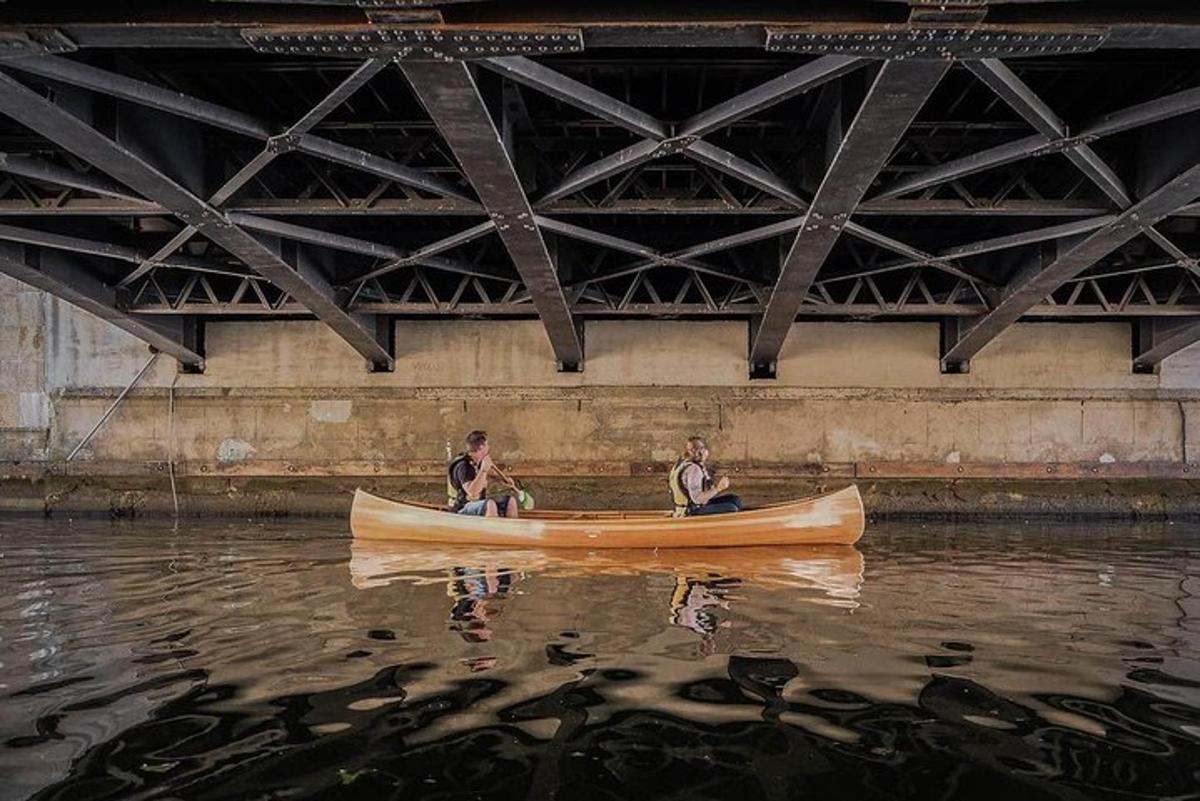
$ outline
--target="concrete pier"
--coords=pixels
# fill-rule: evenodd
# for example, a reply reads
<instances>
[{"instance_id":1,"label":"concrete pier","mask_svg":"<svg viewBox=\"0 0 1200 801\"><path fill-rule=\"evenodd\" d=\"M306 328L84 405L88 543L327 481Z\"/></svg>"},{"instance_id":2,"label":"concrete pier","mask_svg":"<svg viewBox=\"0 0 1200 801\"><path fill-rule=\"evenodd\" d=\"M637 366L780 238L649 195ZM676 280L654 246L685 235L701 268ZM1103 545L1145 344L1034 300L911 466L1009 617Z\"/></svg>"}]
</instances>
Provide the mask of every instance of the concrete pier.
<instances>
[{"instance_id":1,"label":"concrete pier","mask_svg":"<svg viewBox=\"0 0 1200 801\"><path fill-rule=\"evenodd\" d=\"M751 380L745 372L748 326L742 321L588 321L584 333L589 356L584 372L561 373L537 320L396 321L396 370L371 374L354 351L317 321L211 322L206 326L207 367L202 375L179 373L175 361L162 357L73 462L63 461L147 360L145 344L82 311L7 279L0 279L0 448L3 509L141 514L171 510L170 472L186 513L341 514L355 485L430 499L439 497L447 442L457 451L464 432L477 427L490 431L500 461L528 479L545 503L663 505L665 469L688 434L707 434L718 462L750 499L769 500L858 481L876 513L1184 513L1200 507L1191 472L1200 467L1200 353L1188 349L1165 361L1157 375L1131 372L1129 323L1024 323L1011 327L968 374L943 374L938 367L938 324L927 322L801 322L791 328L774 381Z\"/></svg>"}]
</instances>

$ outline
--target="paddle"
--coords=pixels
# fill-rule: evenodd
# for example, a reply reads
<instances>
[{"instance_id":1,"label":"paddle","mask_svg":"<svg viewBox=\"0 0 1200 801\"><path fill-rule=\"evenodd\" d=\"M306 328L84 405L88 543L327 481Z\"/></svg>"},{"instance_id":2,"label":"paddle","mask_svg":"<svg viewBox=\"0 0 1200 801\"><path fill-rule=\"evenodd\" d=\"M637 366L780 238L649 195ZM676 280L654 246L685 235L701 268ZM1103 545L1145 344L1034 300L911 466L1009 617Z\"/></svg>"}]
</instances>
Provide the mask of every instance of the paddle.
<instances>
[{"instance_id":1,"label":"paddle","mask_svg":"<svg viewBox=\"0 0 1200 801\"><path fill-rule=\"evenodd\" d=\"M490 468L509 488L517 492L518 503L521 509L527 511L534 509L534 500L532 495L507 476L500 468L493 463Z\"/></svg>"}]
</instances>

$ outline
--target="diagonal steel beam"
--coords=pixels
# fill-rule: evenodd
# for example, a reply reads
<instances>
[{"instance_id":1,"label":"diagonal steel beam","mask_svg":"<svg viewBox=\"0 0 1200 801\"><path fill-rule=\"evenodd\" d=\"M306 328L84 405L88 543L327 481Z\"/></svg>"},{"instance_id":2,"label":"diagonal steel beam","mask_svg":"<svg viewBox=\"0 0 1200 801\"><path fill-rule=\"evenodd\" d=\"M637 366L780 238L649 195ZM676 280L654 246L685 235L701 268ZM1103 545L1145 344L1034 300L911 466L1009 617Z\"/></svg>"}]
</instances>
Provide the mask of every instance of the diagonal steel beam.
<instances>
[{"instance_id":1,"label":"diagonal steel beam","mask_svg":"<svg viewBox=\"0 0 1200 801\"><path fill-rule=\"evenodd\" d=\"M761 321L753 333L750 351L752 370L761 374L771 374L787 334L816 276L852 214L910 124L951 66L951 61L909 61L884 62L836 152L790 249L782 264Z\"/></svg>"},{"instance_id":2,"label":"diagonal steel beam","mask_svg":"<svg viewBox=\"0 0 1200 801\"><path fill-rule=\"evenodd\" d=\"M835 55L816 59L719 104L695 116L681 124L679 135L701 137L756 113L858 69L866 62L861 58Z\"/></svg>"},{"instance_id":3,"label":"diagonal steel beam","mask_svg":"<svg viewBox=\"0 0 1200 801\"><path fill-rule=\"evenodd\" d=\"M804 222L801 216L711 240L668 253L660 254L661 258L681 262L695 257L728 250L781 235L795 230ZM621 267L608 273L591 277L570 286L574 288L620 277L642 271L663 262L656 258ZM721 273L721 276L749 284L754 282L744 276Z\"/></svg>"},{"instance_id":4,"label":"diagonal steel beam","mask_svg":"<svg viewBox=\"0 0 1200 801\"><path fill-rule=\"evenodd\" d=\"M706 141L698 140L687 147L684 153L695 160L712 168L736 178L746 184L787 202L801 209L806 208L806 203L784 180L772 173L745 160L726 150Z\"/></svg>"},{"instance_id":5,"label":"diagonal steel beam","mask_svg":"<svg viewBox=\"0 0 1200 801\"><path fill-rule=\"evenodd\" d=\"M1086 142L1183 115L1200 109L1200 88L1193 88L1135 105L1092 120L1071 137L1060 138L1044 133L1039 133L950 161L898 181L872 197L872 201L885 200L925 189L1009 163L1066 149L1080 142Z\"/></svg>"},{"instance_id":6,"label":"diagonal steel beam","mask_svg":"<svg viewBox=\"0 0 1200 801\"><path fill-rule=\"evenodd\" d=\"M1001 61L994 59L967 62L968 68L983 82L991 88L1025 119L1043 133L1063 141L1070 135L1067 126L1026 84ZM1127 209L1133 202L1123 182L1086 141L1079 141L1066 148L1062 153L1122 210ZM1149 226L1144 233L1162 249L1195 273L1194 260L1164 234Z\"/></svg>"},{"instance_id":7,"label":"diagonal steel beam","mask_svg":"<svg viewBox=\"0 0 1200 801\"><path fill-rule=\"evenodd\" d=\"M214 207L222 207L240 190L287 149L288 145L280 146L279 142L288 143L303 135L343 103L388 64L388 59L378 58L366 61L280 136L268 141L267 146L213 194L207 202ZM195 228L186 226L161 248L144 261L133 271L122 279L120 286L130 285L187 242L196 232Z\"/></svg>"},{"instance_id":8,"label":"diagonal steel beam","mask_svg":"<svg viewBox=\"0 0 1200 801\"><path fill-rule=\"evenodd\" d=\"M1053 140L1045 134L1035 134L1003 144L959 158L946 161L939 165L923 170L890 185L871 197L870 201L878 201L897 197L929 188L1033 156L1049 146Z\"/></svg>"},{"instance_id":9,"label":"diagonal steel beam","mask_svg":"<svg viewBox=\"0 0 1200 801\"><path fill-rule=\"evenodd\" d=\"M598 117L646 138L658 140L667 137L667 127L660 121L652 116L580 82L522 56L488 59L481 64L520 83L574 107L594 114Z\"/></svg>"},{"instance_id":10,"label":"diagonal steel beam","mask_svg":"<svg viewBox=\"0 0 1200 801\"><path fill-rule=\"evenodd\" d=\"M495 270L462 263L456 260L441 258L439 254L493 233L495 229L495 223L489 220L408 252L401 251L389 262L353 280L357 283L377 278L407 266L422 265L478 277L510 278L512 276Z\"/></svg>"},{"instance_id":11,"label":"diagonal steel beam","mask_svg":"<svg viewBox=\"0 0 1200 801\"><path fill-rule=\"evenodd\" d=\"M376 339L374 321L349 314L336 301L333 289L312 265L290 263L223 217L221 213L122 145L97 131L83 121L5 74L0 74L0 112L23 124L148 198L164 206L259 274L271 281L329 326L377 369L393 369L393 357Z\"/></svg>"},{"instance_id":12,"label":"diagonal steel beam","mask_svg":"<svg viewBox=\"0 0 1200 801\"><path fill-rule=\"evenodd\" d=\"M1059 140L1065 140L1069 135L1068 127L1026 84L1001 61L994 59L967 62L967 67L983 82L1040 132ZM1079 141L1067 147L1062 153L1082 172L1121 210L1127 209L1133 202L1123 182L1086 141ZM1192 258L1165 235L1151 226L1145 232L1159 247L1193 272L1197 271Z\"/></svg>"},{"instance_id":13,"label":"diagonal steel beam","mask_svg":"<svg viewBox=\"0 0 1200 801\"><path fill-rule=\"evenodd\" d=\"M1021 271L1007 286L998 302L977 322L965 331L942 357L943 370L962 371L969 360L1011 325L1065 282L1078 275L1143 231L1146 226L1152 225L1200 197L1200 163L1181 172L1104 226L1084 238L1060 243L1054 253L1044 255Z\"/></svg>"},{"instance_id":14,"label":"diagonal steel beam","mask_svg":"<svg viewBox=\"0 0 1200 801\"><path fill-rule=\"evenodd\" d=\"M972 257L996 251L1070 237L1093 231L1116 220L1116 215L1099 216L997 237L990 238L948 248L940 252L939 259Z\"/></svg>"},{"instance_id":15,"label":"diagonal steel beam","mask_svg":"<svg viewBox=\"0 0 1200 801\"><path fill-rule=\"evenodd\" d=\"M865 59L826 55L713 107L685 122L678 134L669 134L669 126L632 106L522 57L492 59L487 65L510 77L644 137L642 141L573 172L542 196L539 206L573 193L625 170L667 154L682 153L764 191L799 206L803 201L778 177L711 143L700 141L701 137L745 117L849 73L865 64Z\"/></svg>"},{"instance_id":16,"label":"diagonal steel beam","mask_svg":"<svg viewBox=\"0 0 1200 801\"><path fill-rule=\"evenodd\" d=\"M106 286L81 264L62 253L45 252L19 244L0 245L0 272L54 296L110 323L184 364L199 370L205 365L203 356L184 344L183 320L178 318L151 321L118 308L116 290Z\"/></svg>"},{"instance_id":17,"label":"diagonal steel beam","mask_svg":"<svg viewBox=\"0 0 1200 801\"><path fill-rule=\"evenodd\" d=\"M666 125L629 105L522 57L514 57L490 60L487 65L534 88L538 88L567 103L592 112L613 123L648 138L575 171L545 193L538 203L540 209L587 186L670 152L681 152L697 161L806 211L809 205L779 177L699 137L733 121L740 115L750 114L848 73L868 62L864 59L828 56L819 58L764 85L747 91L689 120L685 125L693 130L669 139L666 134ZM876 245L913 258L934 258L851 221L846 227L847 233Z\"/></svg>"},{"instance_id":18,"label":"diagonal steel beam","mask_svg":"<svg viewBox=\"0 0 1200 801\"><path fill-rule=\"evenodd\" d=\"M91 192L107 197L136 202L140 200L132 195L124 188L100 176L77 172L34 157L0 153L0 172L16 175L52 184Z\"/></svg>"},{"instance_id":19,"label":"diagonal steel beam","mask_svg":"<svg viewBox=\"0 0 1200 801\"><path fill-rule=\"evenodd\" d=\"M277 133L273 127L253 116L158 86L60 57L46 56L34 58L24 58L6 62L8 66L36 75L94 91L203 123L265 142L271 141ZM305 132L291 141L275 140L286 147L347 166L441 196L469 199L461 190L437 177L384 158Z\"/></svg>"},{"instance_id":20,"label":"diagonal steel beam","mask_svg":"<svg viewBox=\"0 0 1200 801\"><path fill-rule=\"evenodd\" d=\"M500 136L467 65L463 63L399 62L401 69L457 159L490 216L528 291L546 330L557 358L563 370L577 370L583 363L583 347L579 329L563 292L554 264Z\"/></svg>"},{"instance_id":21,"label":"diagonal steel beam","mask_svg":"<svg viewBox=\"0 0 1200 801\"><path fill-rule=\"evenodd\" d=\"M646 139L636 143L586 165L570 173L538 199L537 206L541 208L559 199L576 193L587 187L657 158L660 146L658 142Z\"/></svg>"},{"instance_id":22,"label":"diagonal steel beam","mask_svg":"<svg viewBox=\"0 0 1200 801\"><path fill-rule=\"evenodd\" d=\"M1133 359L1134 372L1154 372L1163 360L1200 341L1200 321L1192 320L1174 324L1159 320L1147 319L1138 322L1141 343L1144 347Z\"/></svg>"},{"instance_id":23,"label":"diagonal steel beam","mask_svg":"<svg viewBox=\"0 0 1200 801\"><path fill-rule=\"evenodd\" d=\"M1040 133L1054 140L1068 139L1070 133L1067 124L1047 105L1006 65L997 58L963 62L970 71ZM1064 155L1113 201L1121 208L1127 208L1132 202L1122 181L1088 144L1081 141L1063 150Z\"/></svg>"},{"instance_id":24,"label":"diagonal steel beam","mask_svg":"<svg viewBox=\"0 0 1200 801\"><path fill-rule=\"evenodd\" d=\"M245 228L316 246L388 260L387 264L350 281L347 285L356 285L409 265L418 264L473 276L512 279L510 275L445 259L435 259L435 255L494 232L494 223L489 220L410 252L382 243L338 234L240 212L231 212L227 215L231 222Z\"/></svg>"},{"instance_id":25,"label":"diagonal steel beam","mask_svg":"<svg viewBox=\"0 0 1200 801\"><path fill-rule=\"evenodd\" d=\"M809 205L778 177L710 143L698 139L694 132L667 141L660 134L644 140L572 173L543 197L539 207L668 152L682 151L699 162L747 183L804 211ZM838 56L817 59L769 83L771 88L756 87L686 122L697 132L708 132L719 118L725 126L734 121L736 112L751 113L858 68L865 61ZM587 105L574 104L592 111L603 104L609 120L636 133L648 130L647 115L628 105L528 60L518 57L493 60L492 66L520 66L521 70L506 73L535 87L546 89L564 102L572 103L576 95L587 98ZM914 259L928 261L934 266L957 275L961 273L938 262L930 255L850 221L846 226L847 233L875 245ZM636 126L630 121L640 114L641 124ZM530 80L529 75L536 75L538 80Z\"/></svg>"},{"instance_id":26,"label":"diagonal steel beam","mask_svg":"<svg viewBox=\"0 0 1200 801\"><path fill-rule=\"evenodd\" d=\"M0 240L89 255L135 263L140 263L146 255L135 248L116 244L4 224L0 224ZM176 254L162 262L164 266L195 272L202 272L252 280L263 280L260 276L249 273L242 273L207 260Z\"/></svg>"},{"instance_id":27,"label":"diagonal steel beam","mask_svg":"<svg viewBox=\"0 0 1200 801\"><path fill-rule=\"evenodd\" d=\"M625 238L599 232L568 223L537 215L535 219L540 228L551 231L557 234L621 252L644 257L648 260L634 269L626 268L620 274L639 272L654 266L665 265L680 267L745 283L744 277L705 263L685 258L674 257L649 246L638 243ZM585 285L597 280L606 280L616 277L616 274L610 274L581 283Z\"/></svg>"}]
</instances>

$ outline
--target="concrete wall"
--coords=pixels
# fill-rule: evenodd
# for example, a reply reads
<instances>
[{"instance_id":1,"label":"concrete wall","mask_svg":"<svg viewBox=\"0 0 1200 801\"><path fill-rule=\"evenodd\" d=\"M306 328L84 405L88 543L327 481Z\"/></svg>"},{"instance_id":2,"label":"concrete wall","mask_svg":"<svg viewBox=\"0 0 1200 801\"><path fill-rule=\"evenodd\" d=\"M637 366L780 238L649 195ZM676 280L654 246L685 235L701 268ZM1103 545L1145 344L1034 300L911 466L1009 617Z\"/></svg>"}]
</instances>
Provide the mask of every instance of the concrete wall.
<instances>
[{"instance_id":1,"label":"concrete wall","mask_svg":"<svg viewBox=\"0 0 1200 801\"><path fill-rule=\"evenodd\" d=\"M1168 359L1159 375L1132 375L1128 325L1023 323L1010 330L975 360L970 375L942 375L938 369L938 327L930 323L802 323L795 326L784 347L776 381L749 381L746 368L747 325L734 322L599 321L586 327L587 369L578 375L557 373L541 325L535 321L398 322L398 366L392 374L370 374L357 354L317 322L219 322L208 325L206 374L180 376L165 356L80 457L94 462L159 461L168 458L214 468L260 465L351 472L382 462L437 464L471 427L490 430L503 459L551 472L581 463L619 472L632 464L670 460L687 434L708 433L719 458L730 464L892 462L951 464L1063 462L1128 463L1184 462L1200 439L1200 348ZM81 438L147 358L146 346L98 320L10 284L0 284L0 420L7 459L59 459ZM28 433L39 432L49 451L30 446ZM175 383L173 415L165 390Z\"/></svg>"},{"instance_id":2,"label":"concrete wall","mask_svg":"<svg viewBox=\"0 0 1200 801\"><path fill-rule=\"evenodd\" d=\"M50 419L50 405L45 373L45 308L46 302L42 293L0 274L0 456L41 458L44 454ZM80 320L81 324L88 325L90 321Z\"/></svg>"},{"instance_id":3,"label":"concrete wall","mask_svg":"<svg viewBox=\"0 0 1200 801\"><path fill-rule=\"evenodd\" d=\"M304 321L210 323L207 328L207 369L203 375L178 377L178 388L320 387L407 388L430 387L690 387L942 389L1096 389L1113 390L1200 389L1200 345L1166 360L1160 375L1134 375L1130 369L1130 331L1126 323L1023 323L1006 331L974 361L969 375L942 375L938 368L938 325L924 322L803 322L795 325L782 350L776 381L750 381L746 365L748 326L743 322L645 321L592 321L586 327L587 368L581 373L558 373L540 323L531 320L400 321L396 323L397 361L395 373L368 373L357 353L320 323ZM47 307L49 388L67 390L123 386L146 362L146 347L123 332L55 301ZM175 378L174 369L165 359L144 382L148 386L168 386Z\"/></svg>"}]
</instances>

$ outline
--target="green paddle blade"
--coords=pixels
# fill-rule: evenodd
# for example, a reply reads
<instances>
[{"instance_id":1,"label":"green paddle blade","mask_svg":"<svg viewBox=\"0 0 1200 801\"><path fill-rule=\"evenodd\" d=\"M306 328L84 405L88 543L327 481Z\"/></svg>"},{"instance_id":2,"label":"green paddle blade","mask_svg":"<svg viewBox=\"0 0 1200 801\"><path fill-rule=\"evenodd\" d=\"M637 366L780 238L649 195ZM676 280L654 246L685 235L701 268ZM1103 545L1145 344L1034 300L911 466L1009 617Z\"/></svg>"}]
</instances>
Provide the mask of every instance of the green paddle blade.
<instances>
[{"instance_id":1,"label":"green paddle blade","mask_svg":"<svg viewBox=\"0 0 1200 801\"><path fill-rule=\"evenodd\" d=\"M518 501L521 509L527 511L534 509L535 504L532 494L527 491L523 490L519 493Z\"/></svg>"}]
</instances>

